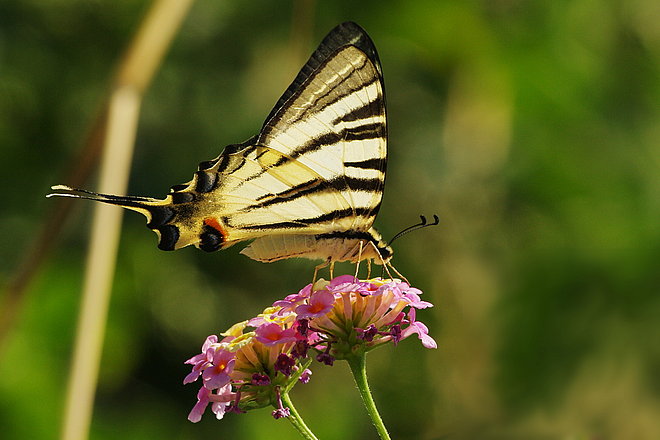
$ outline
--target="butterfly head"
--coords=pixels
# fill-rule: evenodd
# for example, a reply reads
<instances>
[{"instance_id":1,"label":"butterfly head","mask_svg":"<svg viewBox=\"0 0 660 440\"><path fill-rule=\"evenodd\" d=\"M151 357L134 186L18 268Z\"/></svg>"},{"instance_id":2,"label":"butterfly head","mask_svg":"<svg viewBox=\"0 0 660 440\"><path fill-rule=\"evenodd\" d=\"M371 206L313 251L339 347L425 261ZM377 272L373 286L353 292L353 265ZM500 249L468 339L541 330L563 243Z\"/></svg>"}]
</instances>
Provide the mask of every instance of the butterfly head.
<instances>
[{"instance_id":1,"label":"butterfly head","mask_svg":"<svg viewBox=\"0 0 660 440\"><path fill-rule=\"evenodd\" d=\"M388 243L384 241L381 235L373 227L367 232L370 236L370 242L373 246L375 255L373 258L373 260L376 264L383 265L387 264L392 259L394 252L392 247Z\"/></svg>"}]
</instances>

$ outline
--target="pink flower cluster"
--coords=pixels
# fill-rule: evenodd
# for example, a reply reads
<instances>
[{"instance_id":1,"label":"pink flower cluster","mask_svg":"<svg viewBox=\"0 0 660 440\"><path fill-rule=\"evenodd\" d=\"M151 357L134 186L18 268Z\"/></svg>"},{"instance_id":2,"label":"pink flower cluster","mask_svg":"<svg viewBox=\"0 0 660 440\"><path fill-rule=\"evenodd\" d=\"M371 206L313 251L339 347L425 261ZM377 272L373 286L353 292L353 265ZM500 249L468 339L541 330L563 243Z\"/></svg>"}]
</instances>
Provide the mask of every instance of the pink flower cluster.
<instances>
[{"instance_id":1,"label":"pink flower cluster","mask_svg":"<svg viewBox=\"0 0 660 440\"><path fill-rule=\"evenodd\" d=\"M197 396L198 401L189 415L189 421L198 422L209 403L217 418L222 418L226 412L241 412L270 405L274 401L279 403L272 415L277 418L288 416L288 409L283 407L279 398L281 389L289 389L298 381L308 383L310 376L308 351L314 352L316 361L329 365L338 359L347 359L357 353L363 353L390 341L395 344L415 333L425 348L436 348L437 344L428 334L428 327L416 319L416 310L432 307L431 303L420 300L421 291L397 280L372 279L363 281L347 275L337 277L330 281L321 280L306 286L299 292L276 302L256 317L235 325L223 334L224 338L220 340L214 335L208 337L202 347L202 352L185 362L194 366L184 380L184 385L202 378L202 386Z\"/></svg>"}]
</instances>

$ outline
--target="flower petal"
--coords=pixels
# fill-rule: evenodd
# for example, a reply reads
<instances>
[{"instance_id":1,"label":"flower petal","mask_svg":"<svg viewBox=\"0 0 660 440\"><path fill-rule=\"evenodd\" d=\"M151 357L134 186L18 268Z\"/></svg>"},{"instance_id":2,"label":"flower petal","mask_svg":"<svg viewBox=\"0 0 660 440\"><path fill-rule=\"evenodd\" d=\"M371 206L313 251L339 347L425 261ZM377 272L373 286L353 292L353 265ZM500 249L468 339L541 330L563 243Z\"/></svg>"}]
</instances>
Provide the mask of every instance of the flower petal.
<instances>
[{"instance_id":1,"label":"flower petal","mask_svg":"<svg viewBox=\"0 0 660 440\"><path fill-rule=\"evenodd\" d=\"M300 305L296 307L295 311L299 318L311 318L323 316L331 310L335 302L335 298L333 294L326 290L321 290L313 293L309 300L309 304Z\"/></svg>"},{"instance_id":2,"label":"flower petal","mask_svg":"<svg viewBox=\"0 0 660 440\"><path fill-rule=\"evenodd\" d=\"M205 410L209 402L211 391L203 387L199 391L197 395L197 402L189 414L188 418L191 422L196 423L200 421Z\"/></svg>"}]
</instances>

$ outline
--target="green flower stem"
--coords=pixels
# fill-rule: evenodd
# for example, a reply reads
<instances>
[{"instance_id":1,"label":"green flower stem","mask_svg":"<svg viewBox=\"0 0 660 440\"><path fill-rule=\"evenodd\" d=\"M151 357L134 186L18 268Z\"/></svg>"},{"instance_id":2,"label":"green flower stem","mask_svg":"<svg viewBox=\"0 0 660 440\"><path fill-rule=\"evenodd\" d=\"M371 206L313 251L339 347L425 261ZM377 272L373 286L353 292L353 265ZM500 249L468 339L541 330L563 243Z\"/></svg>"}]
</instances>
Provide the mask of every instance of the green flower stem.
<instances>
[{"instance_id":1,"label":"green flower stem","mask_svg":"<svg viewBox=\"0 0 660 440\"><path fill-rule=\"evenodd\" d=\"M354 379L361 396L366 409L379 435L382 440L390 440L389 434L379 414L369 388L366 373L366 353L359 353L347 359L349 365Z\"/></svg>"},{"instance_id":2,"label":"green flower stem","mask_svg":"<svg viewBox=\"0 0 660 440\"><path fill-rule=\"evenodd\" d=\"M300 376L302 375L304 371L308 368L312 361L312 357L308 357L302 361L297 371L293 373L288 381L288 383L282 390L283 393L288 393L299 381Z\"/></svg>"},{"instance_id":3,"label":"green flower stem","mask_svg":"<svg viewBox=\"0 0 660 440\"><path fill-rule=\"evenodd\" d=\"M295 408L293 404L287 391L283 391L281 394L281 399L284 405L289 408L290 412L290 416L287 418L298 432L300 433L302 437L308 440L318 440L317 438L305 423Z\"/></svg>"}]
</instances>

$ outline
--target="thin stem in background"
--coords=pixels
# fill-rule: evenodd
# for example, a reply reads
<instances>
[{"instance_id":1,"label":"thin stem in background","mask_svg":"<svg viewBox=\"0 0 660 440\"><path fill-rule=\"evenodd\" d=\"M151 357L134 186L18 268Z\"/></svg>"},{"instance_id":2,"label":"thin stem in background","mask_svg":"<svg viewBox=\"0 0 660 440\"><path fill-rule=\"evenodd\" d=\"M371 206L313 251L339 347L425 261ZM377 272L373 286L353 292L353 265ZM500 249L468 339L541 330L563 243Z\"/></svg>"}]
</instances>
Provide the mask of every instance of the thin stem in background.
<instances>
[{"instance_id":1,"label":"thin stem in background","mask_svg":"<svg viewBox=\"0 0 660 440\"><path fill-rule=\"evenodd\" d=\"M101 165L99 192L125 194L127 185L142 97L189 8L193 0L156 0L145 18L120 67L110 99L105 142ZM95 207L91 239L89 247L81 311L78 323L74 353L68 388L62 435L64 440L82 440L88 438L99 367L102 350L107 312L115 267L122 211L113 207L99 204Z\"/></svg>"},{"instance_id":2,"label":"thin stem in background","mask_svg":"<svg viewBox=\"0 0 660 440\"><path fill-rule=\"evenodd\" d=\"M76 339L68 390L64 424L62 434L63 439L84 439L88 437L89 424L91 417L105 330L106 322L122 216L122 211L114 207L99 204L95 206L91 238L88 251L81 309L78 322ZM101 191L121 193L125 190L129 172L140 105L140 97L132 88L121 88L114 93L110 103L108 123L108 135L103 156L99 187Z\"/></svg>"}]
</instances>

